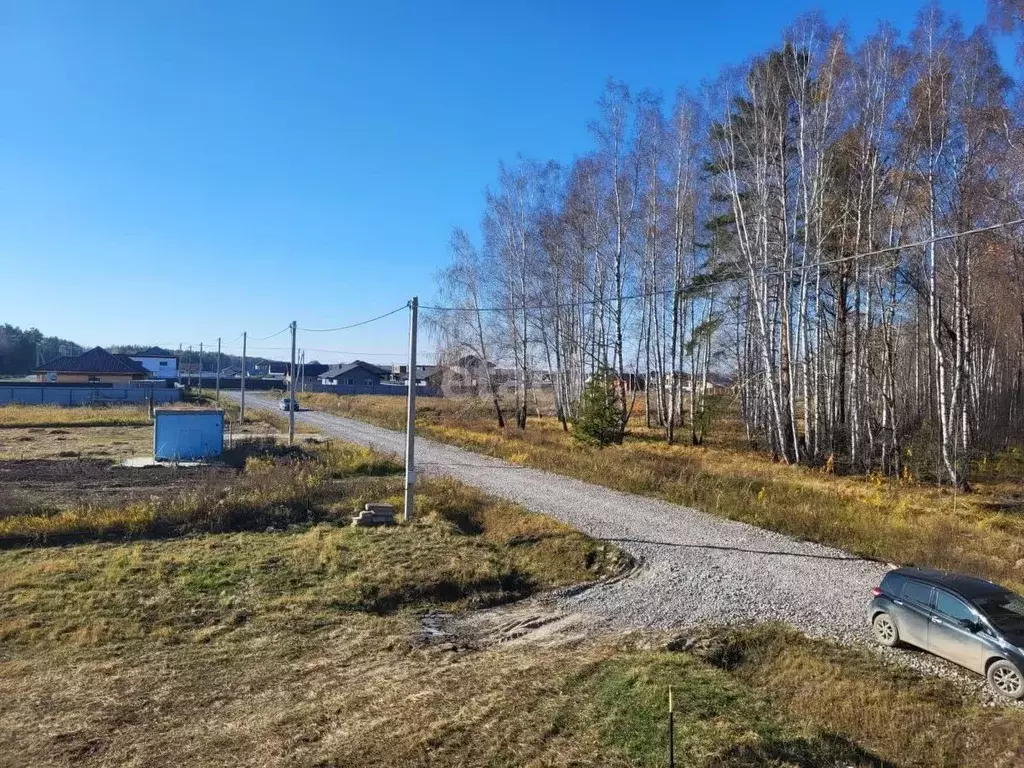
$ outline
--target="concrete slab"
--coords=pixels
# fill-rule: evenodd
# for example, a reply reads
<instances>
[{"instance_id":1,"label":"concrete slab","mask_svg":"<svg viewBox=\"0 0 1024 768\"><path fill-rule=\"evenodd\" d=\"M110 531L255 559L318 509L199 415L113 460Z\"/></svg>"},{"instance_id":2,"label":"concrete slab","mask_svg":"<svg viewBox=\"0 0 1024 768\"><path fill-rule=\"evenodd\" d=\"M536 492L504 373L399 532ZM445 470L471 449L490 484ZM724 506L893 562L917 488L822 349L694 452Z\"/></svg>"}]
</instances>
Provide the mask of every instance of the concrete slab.
<instances>
[{"instance_id":1,"label":"concrete slab","mask_svg":"<svg viewBox=\"0 0 1024 768\"><path fill-rule=\"evenodd\" d=\"M157 460L152 456L142 456L140 457L131 457L122 461L121 465L126 467L139 468L154 466L173 467L187 467L210 466L221 463L216 461L171 461Z\"/></svg>"}]
</instances>

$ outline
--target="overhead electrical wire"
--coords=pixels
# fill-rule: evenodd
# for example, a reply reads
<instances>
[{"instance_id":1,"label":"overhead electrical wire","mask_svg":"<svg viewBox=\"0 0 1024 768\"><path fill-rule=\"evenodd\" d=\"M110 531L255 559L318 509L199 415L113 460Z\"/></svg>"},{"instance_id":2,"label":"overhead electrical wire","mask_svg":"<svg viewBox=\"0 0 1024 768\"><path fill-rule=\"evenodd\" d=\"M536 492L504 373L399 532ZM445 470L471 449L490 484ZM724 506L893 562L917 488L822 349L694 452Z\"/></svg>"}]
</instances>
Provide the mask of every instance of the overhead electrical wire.
<instances>
[{"instance_id":1,"label":"overhead electrical wire","mask_svg":"<svg viewBox=\"0 0 1024 768\"><path fill-rule=\"evenodd\" d=\"M268 340L288 331L291 327L291 323L277 332L264 337L251 337L251 341L261 341Z\"/></svg>"},{"instance_id":2,"label":"overhead electrical wire","mask_svg":"<svg viewBox=\"0 0 1024 768\"><path fill-rule=\"evenodd\" d=\"M408 303L407 303L381 315L358 322L343 326L331 328L299 328L298 330L317 333L326 332L334 332L347 330L369 324L388 317L408 308Z\"/></svg>"},{"instance_id":3,"label":"overhead electrical wire","mask_svg":"<svg viewBox=\"0 0 1024 768\"><path fill-rule=\"evenodd\" d=\"M786 269L768 270L756 272L753 277L782 276L804 270L808 270L923 246L961 237L1024 224L1024 217L1009 221L958 232L939 235L918 241L808 264L795 265ZM557 309L611 303L619 301L619 297L591 299L577 302L566 302L544 305L522 306L456 307L451 306L421 305L419 309L435 311L472 312L494 312ZM744 275L690 285L689 290L699 290L729 284L748 279L749 275ZM676 290L668 289L659 291L622 296L622 301L673 295Z\"/></svg>"}]
</instances>

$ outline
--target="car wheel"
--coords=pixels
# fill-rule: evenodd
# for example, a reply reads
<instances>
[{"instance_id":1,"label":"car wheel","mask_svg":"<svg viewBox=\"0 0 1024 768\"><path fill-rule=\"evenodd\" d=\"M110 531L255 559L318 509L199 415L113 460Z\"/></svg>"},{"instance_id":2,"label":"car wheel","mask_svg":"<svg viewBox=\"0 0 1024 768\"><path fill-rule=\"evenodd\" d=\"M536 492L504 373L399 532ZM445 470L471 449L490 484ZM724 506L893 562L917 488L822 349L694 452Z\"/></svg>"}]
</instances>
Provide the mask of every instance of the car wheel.
<instances>
[{"instance_id":1,"label":"car wheel","mask_svg":"<svg viewBox=\"0 0 1024 768\"><path fill-rule=\"evenodd\" d=\"M882 612L875 616L872 622L872 628L874 636L877 642L888 647L895 647L900 644L899 632L893 619L889 614Z\"/></svg>"},{"instance_id":2,"label":"car wheel","mask_svg":"<svg viewBox=\"0 0 1024 768\"><path fill-rule=\"evenodd\" d=\"M1024 698L1024 675L1017 666L1006 660L1000 660L991 664L987 671L987 678L989 685L996 693L1009 698L1017 700Z\"/></svg>"}]
</instances>

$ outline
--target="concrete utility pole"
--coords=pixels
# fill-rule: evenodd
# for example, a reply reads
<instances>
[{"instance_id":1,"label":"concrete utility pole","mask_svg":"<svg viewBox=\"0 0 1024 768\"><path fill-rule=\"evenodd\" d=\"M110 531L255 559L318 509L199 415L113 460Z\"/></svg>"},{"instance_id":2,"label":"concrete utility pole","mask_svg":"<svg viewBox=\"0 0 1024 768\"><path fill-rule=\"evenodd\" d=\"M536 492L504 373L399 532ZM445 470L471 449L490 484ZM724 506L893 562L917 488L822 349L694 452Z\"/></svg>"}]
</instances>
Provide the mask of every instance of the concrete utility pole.
<instances>
[{"instance_id":1,"label":"concrete utility pole","mask_svg":"<svg viewBox=\"0 0 1024 768\"><path fill-rule=\"evenodd\" d=\"M410 313L409 362L407 413L406 457L404 504L404 521L412 521L414 510L414 492L415 476L414 453L415 415L416 381L415 377L417 336L418 297L414 296L409 303Z\"/></svg>"},{"instance_id":2,"label":"concrete utility pole","mask_svg":"<svg viewBox=\"0 0 1024 768\"><path fill-rule=\"evenodd\" d=\"M202 341L199 345L199 360L197 368L198 378L198 393L201 398L202 395L202 388L203 384L202 377L202 365L203 345Z\"/></svg>"},{"instance_id":3,"label":"concrete utility pole","mask_svg":"<svg viewBox=\"0 0 1024 768\"><path fill-rule=\"evenodd\" d=\"M292 320L291 327L291 357L290 380L289 432L289 445L293 444L294 440L294 425L296 404L295 399L296 367L296 340L297 322Z\"/></svg>"},{"instance_id":4,"label":"concrete utility pole","mask_svg":"<svg viewBox=\"0 0 1024 768\"><path fill-rule=\"evenodd\" d=\"M192 376L190 368L188 368L191 364L192 358L192 345L190 345L188 349L188 358L189 362L187 365L187 387L192 387Z\"/></svg>"},{"instance_id":5,"label":"concrete utility pole","mask_svg":"<svg viewBox=\"0 0 1024 768\"><path fill-rule=\"evenodd\" d=\"M246 353L247 332L243 330L242 339L243 337L242 354L242 367L240 387L240 423L244 424L245 418L245 386L247 370Z\"/></svg>"},{"instance_id":6,"label":"concrete utility pole","mask_svg":"<svg viewBox=\"0 0 1024 768\"><path fill-rule=\"evenodd\" d=\"M220 387L221 359L221 338L218 336L217 345L217 353L216 376L216 398L219 405Z\"/></svg>"}]
</instances>

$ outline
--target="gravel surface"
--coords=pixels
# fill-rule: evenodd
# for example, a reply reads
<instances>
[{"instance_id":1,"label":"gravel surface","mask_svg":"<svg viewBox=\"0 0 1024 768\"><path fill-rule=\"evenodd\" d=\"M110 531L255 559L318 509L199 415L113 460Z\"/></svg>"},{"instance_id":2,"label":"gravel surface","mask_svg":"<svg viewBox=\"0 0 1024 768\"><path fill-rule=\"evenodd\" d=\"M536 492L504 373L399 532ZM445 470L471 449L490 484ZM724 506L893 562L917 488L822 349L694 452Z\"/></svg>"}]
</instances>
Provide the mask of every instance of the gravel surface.
<instances>
[{"instance_id":1,"label":"gravel surface","mask_svg":"<svg viewBox=\"0 0 1024 768\"><path fill-rule=\"evenodd\" d=\"M781 620L811 635L847 640L869 637L864 610L886 567L882 564L866 561L836 549L802 541L742 523L724 520L684 506L619 492L550 473L526 468L421 438L415 443L418 471L451 476L487 492L519 503L528 509L555 517L594 537L614 542L643 564L632 577L597 586L564 599L567 608L601 617L616 626L664 629L709 623ZM298 411L296 419L332 436L388 452L404 454L404 435L354 420L317 412ZM248 394L247 400L256 405L273 407L273 400Z\"/></svg>"},{"instance_id":2,"label":"gravel surface","mask_svg":"<svg viewBox=\"0 0 1024 768\"><path fill-rule=\"evenodd\" d=\"M624 493L547 472L519 466L419 437L416 442L416 463L418 472L453 477L488 493L515 501L530 510L557 518L595 538L613 542L638 560L639 566L631 576L580 590L568 590L558 599L565 612L584 615L608 628L672 629L698 625L780 620L809 635L872 648L886 661L951 680L966 691L976 693L989 704L1007 704L990 693L982 678L921 650L882 648L873 643L865 614L872 590L889 567L830 547L795 539L743 523L730 521L672 503ZM404 456L405 435L355 420L314 411L296 412L296 421L310 425L326 435ZM275 399L246 393L253 407L276 408Z\"/></svg>"}]
</instances>

